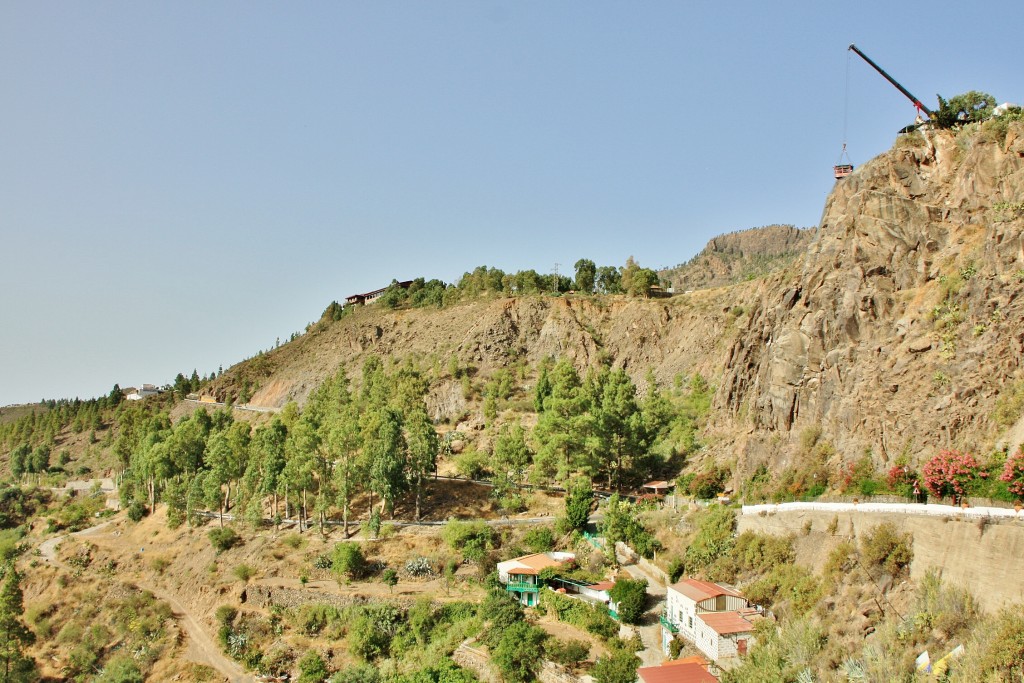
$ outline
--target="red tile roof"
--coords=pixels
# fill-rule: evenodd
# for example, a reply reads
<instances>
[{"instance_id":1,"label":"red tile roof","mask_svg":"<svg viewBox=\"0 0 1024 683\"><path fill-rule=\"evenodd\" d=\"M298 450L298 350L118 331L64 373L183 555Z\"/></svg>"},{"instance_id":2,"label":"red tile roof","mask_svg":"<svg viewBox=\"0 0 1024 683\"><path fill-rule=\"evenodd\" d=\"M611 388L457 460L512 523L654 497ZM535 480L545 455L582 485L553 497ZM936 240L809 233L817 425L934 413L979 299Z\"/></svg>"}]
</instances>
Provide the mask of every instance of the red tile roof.
<instances>
[{"instance_id":1,"label":"red tile roof","mask_svg":"<svg viewBox=\"0 0 1024 683\"><path fill-rule=\"evenodd\" d=\"M730 612L719 612L698 614L697 617L710 627L713 630L720 635L752 632L753 624L736 611Z\"/></svg>"},{"instance_id":2,"label":"red tile roof","mask_svg":"<svg viewBox=\"0 0 1024 683\"><path fill-rule=\"evenodd\" d=\"M742 595L736 591L711 582L702 581L694 579L685 579L670 586L673 589L685 596L698 603L702 601L722 595L738 597L742 597Z\"/></svg>"},{"instance_id":3,"label":"red tile roof","mask_svg":"<svg viewBox=\"0 0 1024 683\"><path fill-rule=\"evenodd\" d=\"M660 666L639 668L637 671L642 683L718 683L718 679L712 675L702 665L691 662L669 662Z\"/></svg>"}]
</instances>

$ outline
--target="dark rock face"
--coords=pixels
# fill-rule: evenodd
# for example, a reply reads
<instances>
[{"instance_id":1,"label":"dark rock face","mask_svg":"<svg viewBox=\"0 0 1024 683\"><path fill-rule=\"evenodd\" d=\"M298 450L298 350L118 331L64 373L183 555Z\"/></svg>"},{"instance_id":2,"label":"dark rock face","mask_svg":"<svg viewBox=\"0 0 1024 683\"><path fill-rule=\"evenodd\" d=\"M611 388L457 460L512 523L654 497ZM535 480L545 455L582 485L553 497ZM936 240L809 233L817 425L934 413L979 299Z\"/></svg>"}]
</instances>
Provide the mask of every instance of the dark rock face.
<instances>
[{"instance_id":1,"label":"dark rock face","mask_svg":"<svg viewBox=\"0 0 1024 683\"><path fill-rule=\"evenodd\" d=\"M1001 387L1019 376L1024 338L1024 254L1021 240L1024 210L1013 203L1024 201L1023 127L1015 123L1005 143L988 140L982 134L935 132L904 141L838 184L827 203L819 231L804 257L796 265L801 272L767 281L750 307L747 329L736 340L728 356L719 401L735 413L746 408L757 429L785 433L816 424L848 459L869 451L882 463L904 452L924 458L940 447L955 446L976 449L991 441L997 431L989 417Z\"/></svg>"}]
</instances>

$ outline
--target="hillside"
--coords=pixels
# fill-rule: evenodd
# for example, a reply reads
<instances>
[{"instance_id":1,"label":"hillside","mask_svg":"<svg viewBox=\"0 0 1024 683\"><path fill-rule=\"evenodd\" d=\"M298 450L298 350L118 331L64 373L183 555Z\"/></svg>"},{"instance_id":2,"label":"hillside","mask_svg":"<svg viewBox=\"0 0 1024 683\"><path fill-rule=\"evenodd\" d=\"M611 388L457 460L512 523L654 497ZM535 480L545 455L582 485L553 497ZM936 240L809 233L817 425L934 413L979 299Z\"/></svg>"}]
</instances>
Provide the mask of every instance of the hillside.
<instances>
[{"instance_id":1,"label":"hillside","mask_svg":"<svg viewBox=\"0 0 1024 683\"><path fill-rule=\"evenodd\" d=\"M581 369L604 362L627 371L643 393L649 372L663 387L699 372L718 388L705 431L706 458L736 460L737 485L761 463L788 465L800 450L800 436L810 430L834 449L829 468L870 455L879 470L901 456L919 464L940 448L956 447L985 453L1015 435L1024 329L1021 292L1024 269L1021 199L1024 195L1024 130L1015 122L1003 142L980 130L936 131L907 137L838 185L828 201L815 240L808 242L811 232L777 226L716 238L705 253L785 253L803 243L804 251L787 266L763 278L656 300L608 296L482 298L442 309L385 310L369 305L337 322L320 322L294 342L231 369L211 387L220 396L230 395L246 382L255 388L252 404L280 407L290 400L301 402L340 365L355 379L365 359L377 354L399 364L410 359L431 370L428 403L436 421L481 423L479 389L498 368L523 367L521 390L527 394L541 358L568 357ZM473 371L469 391L444 371L451 358Z\"/></svg>"},{"instance_id":2,"label":"hillside","mask_svg":"<svg viewBox=\"0 0 1024 683\"><path fill-rule=\"evenodd\" d=\"M812 241L766 276L655 299L610 295L473 295L460 291L437 308L370 305L326 316L294 340L176 392L133 402L112 395L88 402L59 402L35 416L23 409L2 426L17 484L1 490L0 552L22 565L26 621L39 638L25 649L52 680L132 669L155 680L314 672L304 679L396 683L477 679L450 662L477 661L482 678L496 665L504 678L526 658L531 681L542 659L565 661L559 682L589 671L602 683L634 681L635 646L645 662L661 662L659 589L648 590L651 622L630 646L601 607L588 616L555 603L525 612L488 590L495 561L549 549L576 551L586 582L620 578L615 553L602 552L578 532L587 526L593 484L629 492L651 478L675 478L681 491L707 499L728 488L745 502L888 493L903 501L922 464L944 448L962 448L981 456L970 505L1014 497L999 477L1005 452L1023 433L1024 125L1015 122L1003 136L989 127L910 135L835 187ZM947 652L960 643L977 670L999 671L997 628L1016 639L1024 627L999 608L1022 589L1009 553L1022 543L1019 518L963 520L959 504L942 519L903 519L890 512L761 512L739 515L728 505L636 506L614 497L592 518L606 542L624 541L655 563L650 576L685 574L735 585L779 620L758 632L758 646L723 681L800 680L904 680L923 649ZM770 228L725 237L709 245L708 263L751 263L779 243L788 249L811 233ZM105 510L105 493L48 489L54 479L114 465L125 512ZM243 407L181 400L186 390ZM714 283L743 271L724 267L700 281ZM598 672L619 656L623 677ZM903 490L883 474L907 475ZM110 515L111 523L68 536Z\"/></svg>"},{"instance_id":3,"label":"hillside","mask_svg":"<svg viewBox=\"0 0 1024 683\"><path fill-rule=\"evenodd\" d=\"M711 239L703 250L685 263L659 272L660 279L677 292L722 287L761 278L785 267L803 254L814 237L815 229L800 229L787 225L773 225L724 234Z\"/></svg>"}]
</instances>

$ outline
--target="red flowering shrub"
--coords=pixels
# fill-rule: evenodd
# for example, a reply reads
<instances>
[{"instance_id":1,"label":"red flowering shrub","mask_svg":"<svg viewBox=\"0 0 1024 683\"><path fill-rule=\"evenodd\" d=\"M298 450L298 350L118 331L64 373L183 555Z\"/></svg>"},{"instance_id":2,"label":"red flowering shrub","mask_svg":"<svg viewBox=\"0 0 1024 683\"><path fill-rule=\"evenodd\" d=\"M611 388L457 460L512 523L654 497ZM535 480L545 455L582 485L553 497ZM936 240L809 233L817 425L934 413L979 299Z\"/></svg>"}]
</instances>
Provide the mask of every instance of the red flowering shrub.
<instances>
[{"instance_id":1,"label":"red flowering shrub","mask_svg":"<svg viewBox=\"0 0 1024 683\"><path fill-rule=\"evenodd\" d=\"M887 483L889 490L901 495L908 496L912 495L914 490L913 487L918 477L917 473L906 466L896 465L889 470L887 474Z\"/></svg>"},{"instance_id":2,"label":"red flowering shrub","mask_svg":"<svg viewBox=\"0 0 1024 683\"><path fill-rule=\"evenodd\" d=\"M922 470L925 485L931 494L937 497L959 497L965 495L968 485L974 480L980 477L986 477L987 473L982 471L980 466L973 455L954 450L943 450L926 463Z\"/></svg>"},{"instance_id":3,"label":"red flowering shrub","mask_svg":"<svg viewBox=\"0 0 1024 683\"><path fill-rule=\"evenodd\" d=\"M1008 483L1008 489L1019 498L1024 498L1024 448L1020 448L1014 455L1007 459L1002 473L999 479Z\"/></svg>"}]
</instances>

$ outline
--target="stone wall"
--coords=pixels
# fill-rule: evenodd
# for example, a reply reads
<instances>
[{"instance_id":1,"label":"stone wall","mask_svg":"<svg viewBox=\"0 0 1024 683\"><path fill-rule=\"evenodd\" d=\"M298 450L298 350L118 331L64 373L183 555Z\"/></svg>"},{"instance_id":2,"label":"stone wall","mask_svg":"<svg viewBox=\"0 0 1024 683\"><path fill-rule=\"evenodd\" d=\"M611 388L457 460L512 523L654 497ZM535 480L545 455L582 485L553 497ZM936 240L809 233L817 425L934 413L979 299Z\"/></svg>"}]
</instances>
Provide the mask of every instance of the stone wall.
<instances>
[{"instance_id":1,"label":"stone wall","mask_svg":"<svg viewBox=\"0 0 1024 683\"><path fill-rule=\"evenodd\" d=\"M829 554L841 541L858 537L884 522L892 522L901 532L912 534L914 557L911 567L911 578L918 581L929 570L937 570L945 581L962 586L971 592L985 611L993 612L1010 603L1019 602L1024 594L1024 569L1019 558L1024 557L1024 522L1009 517L980 515L980 510L969 508L962 513L974 512L976 517L961 514L934 516L865 511L861 509L840 510L818 509L786 509L781 505L777 511L740 515L738 522L738 532L750 531L779 535L794 535L798 562L817 570L823 566ZM836 528L835 534L828 531L833 524Z\"/></svg>"},{"instance_id":2,"label":"stone wall","mask_svg":"<svg viewBox=\"0 0 1024 683\"><path fill-rule=\"evenodd\" d=\"M309 604L321 604L330 605L338 608L375 603L387 603L407 609L412 606L413 600L407 598L384 596L369 596L349 594L337 594L308 589L296 589L284 587L251 584L245 589L243 602L265 609L273 605L285 608L293 608Z\"/></svg>"}]
</instances>

